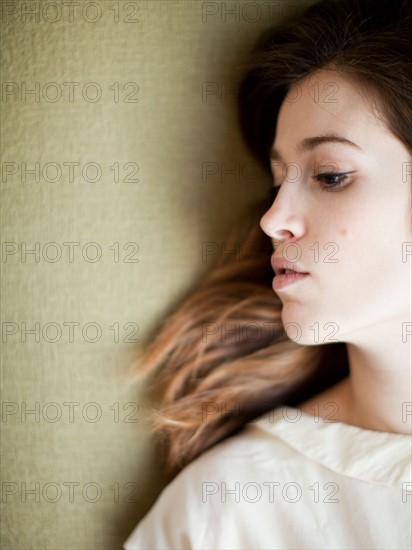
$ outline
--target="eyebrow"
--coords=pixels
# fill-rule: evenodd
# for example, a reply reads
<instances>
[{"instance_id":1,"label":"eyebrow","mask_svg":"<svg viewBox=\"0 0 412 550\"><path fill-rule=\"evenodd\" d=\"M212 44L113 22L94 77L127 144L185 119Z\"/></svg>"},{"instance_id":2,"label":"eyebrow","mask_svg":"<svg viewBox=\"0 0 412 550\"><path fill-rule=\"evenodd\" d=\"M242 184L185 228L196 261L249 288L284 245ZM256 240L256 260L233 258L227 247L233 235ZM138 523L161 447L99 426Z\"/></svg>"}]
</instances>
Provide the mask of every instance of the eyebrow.
<instances>
[{"instance_id":1,"label":"eyebrow","mask_svg":"<svg viewBox=\"0 0 412 550\"><path fill-rule=\"evenodd\" d=\"M332 134L326 134L328 135L317 136L305 138L298 144L297 151L302 152L310 151L322 144L327 143L338 143L350 146L362 152L362 149L355 143L351 141L346 138L336 135ZM275 160L279 160L283 161L282 157L276 149L272 148L270 152L270 159Z\"/></svg>"}]
</instances>

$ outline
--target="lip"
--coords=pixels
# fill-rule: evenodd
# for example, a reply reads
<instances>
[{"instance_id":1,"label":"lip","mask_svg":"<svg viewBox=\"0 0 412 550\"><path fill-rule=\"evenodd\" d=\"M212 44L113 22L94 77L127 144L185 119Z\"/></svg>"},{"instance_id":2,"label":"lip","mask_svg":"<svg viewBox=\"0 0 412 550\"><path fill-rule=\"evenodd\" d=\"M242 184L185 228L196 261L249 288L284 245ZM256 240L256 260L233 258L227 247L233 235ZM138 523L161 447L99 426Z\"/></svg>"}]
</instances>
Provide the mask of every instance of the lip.
<instances>
[{"instance_id":1,"label":"lip","mask_svg":"<svg viewBox=\"0 0 412 550\"><path fill-rule=\"evenodd\" d=\"M285 274L285 270L293 270L297 274L308 274L302 266L296 263L292 263L287 261L281 257L271 257L271 265L277 277L278 276L282 276Z\"/></svg>"},{"instance_id":2,"label":"lip","mask_svg":"<svg viewBox=\"0 0 412 550\"><path fill-rule=\"evenodd\" d=\"M296 263L292 263L285 260L281 257L271 257L271 263L272 267L275 273L272 286L275 291L279 290L285 287L302 280L308 277L309 273L304 270L302 266ZM292 270L294 273L285 273L285 270Z\"/></svg>"},{"instance_id":3,"label":"lip","mask_svg":"<svg viewBox=\"0 0 412 550\"><path fill-rule=\"evenodd\" d=\"M308 273L299 273L295 272L297 273L292 273L280 275L276 275L273 279L272 288L277 291L285 287L304 279L310 276Z\"/></svg>"}]
</instances>

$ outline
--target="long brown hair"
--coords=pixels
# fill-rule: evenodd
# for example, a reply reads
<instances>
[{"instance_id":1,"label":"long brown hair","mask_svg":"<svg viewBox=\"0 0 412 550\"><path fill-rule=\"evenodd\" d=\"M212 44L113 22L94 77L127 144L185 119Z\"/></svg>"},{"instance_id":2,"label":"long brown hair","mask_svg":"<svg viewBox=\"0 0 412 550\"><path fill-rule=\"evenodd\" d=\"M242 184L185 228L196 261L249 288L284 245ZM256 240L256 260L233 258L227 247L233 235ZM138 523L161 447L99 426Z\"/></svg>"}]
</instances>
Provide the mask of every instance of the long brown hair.
<instances>
[{"instance_id":1,"label":"long brown hair","mask_svg":"<svg viewBox=\"0 0 412 550\"><path fill-rule=\"evenodd\" d=\"M162 325L159 333L139 360L138 374L149 374L159 402L153 412L153 430L158 436L164 450L168 475L172 477L197 456L266 411L280 405L295 405L348 376L349 368L346 345L342 342L304 347L284 329L281 319L282 302L272 289L273 272L269 262L272 251L272 241L261 231L258 221L272 203L269 197L252 207L228 238L226 247L239 250L211 271L201 284ZM268 155L274 136L279 108L287 93L296 82L318 69L330 66L353 76L369 87L379 104L379 111L391 131L412 151L411 4L410 0L321 0L297 16L283 21L263 34L245 67L245 73L239 88L239 105L240 125L247 144L268 170Z\"/></svg>"}]
</instances>

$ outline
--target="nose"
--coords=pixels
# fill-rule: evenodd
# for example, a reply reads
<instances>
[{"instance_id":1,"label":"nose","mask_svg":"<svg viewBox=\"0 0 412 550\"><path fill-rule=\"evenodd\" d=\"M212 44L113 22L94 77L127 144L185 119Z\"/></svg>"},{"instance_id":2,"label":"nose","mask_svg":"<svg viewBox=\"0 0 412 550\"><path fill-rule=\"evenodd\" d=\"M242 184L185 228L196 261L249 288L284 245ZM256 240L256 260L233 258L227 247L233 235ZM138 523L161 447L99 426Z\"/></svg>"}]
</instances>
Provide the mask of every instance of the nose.
<instances>
[{"instance_id":1,"label":"nose","mask_svg":"<svg viewBox=\"0 0 412 550\"><path fill-rule=\"evenodd\" d=\"M292 182L285 182L278 191L277 195L272 205L262 217L260 221L260 226L265 233L275 241L297 240L303 236L305 229L305 225L296 187Z\"/></svg>"}]
</instances>

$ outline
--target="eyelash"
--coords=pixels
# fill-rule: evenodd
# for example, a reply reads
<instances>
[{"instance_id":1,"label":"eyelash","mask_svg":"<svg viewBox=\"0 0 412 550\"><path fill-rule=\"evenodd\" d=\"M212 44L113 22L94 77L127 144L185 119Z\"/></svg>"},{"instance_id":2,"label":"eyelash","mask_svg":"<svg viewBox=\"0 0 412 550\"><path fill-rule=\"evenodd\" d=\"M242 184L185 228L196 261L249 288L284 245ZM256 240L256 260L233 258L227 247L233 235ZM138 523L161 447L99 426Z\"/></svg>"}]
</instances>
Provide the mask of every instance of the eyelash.
<instances>
[{"instance_id":1,"label":"eyelash","mask_svg":"<svg viewBox=\"0 0 412 550\"><path fill-rule=\"evenodd\" d=\"M322 173L315 175L317 176L312 176L312 179L318 182L324 181L333 178L338 178L339 182L332 182L332 184L326 185L319 185L321 191L333 192L338 190L341 188L345 187L344 183L348 175L354 173L352 172L339 173L335 172L325 172L327 173ZM274 182L273 191L276 197L281 185L276 185Z\"/></svg>"},{"instance_id":2,"label":"eyelash","mask_svg":"<svg viewBox=\"0 0 412 550\"><path fill-rule=\"evenodd\" d=\"M329 178L338 178L339 181L328 185L320 185L321 191L334 191L339 189L345 186L344 183L347 178L347 176L353 172L340 173L331 172L327 173L322 173L312 177L317 181L327 180Z\"/></svg>"}]
</instances>

